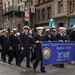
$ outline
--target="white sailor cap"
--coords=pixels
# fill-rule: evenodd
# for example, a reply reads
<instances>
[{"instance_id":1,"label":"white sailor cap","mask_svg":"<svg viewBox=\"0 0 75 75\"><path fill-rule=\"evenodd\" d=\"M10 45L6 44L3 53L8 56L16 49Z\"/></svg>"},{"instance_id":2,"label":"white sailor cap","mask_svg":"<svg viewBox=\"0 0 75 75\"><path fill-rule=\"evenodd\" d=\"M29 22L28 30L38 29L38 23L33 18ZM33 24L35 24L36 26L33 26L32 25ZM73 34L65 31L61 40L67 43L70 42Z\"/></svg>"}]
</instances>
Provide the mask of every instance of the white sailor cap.
<instances>
[{"instance_id":1,"label":"white sailor cap","mask_svg":"<svg viewBox=\"0 0 75 75\"><path fill-rule=\"evenodd\" d=\"M64 29L65 30L66 30L65 26Z\"/></svg>"},{"instance_id":2,"label":"white sailor cap","mask_svg":"<svg viewBox=\"0 0 75 75\"><path fill-rule=\"evenodd\" d=\"M7 32L7 29L3 29L2 32Z\"/></svg>"},{"instance_id":3,"label":"white sailor cap","mask_svg":"<svg viewBox=\"0 0 75 75\"><path fill-rule=\"evenodd\" d=\"M23 29L29 29L29 26L24 26Z\"/></svg>"},{"instance_id":4,"label":"white sailor cap","mask_svg":"<svg viewBox=\"0 0 75 75\"><path fill-rule=\"evenodd\" d=\"M43 29L43 27L36 27L36 30Z\"/></svg>"},{"instance_id":5,"label":"white sailor cap","mask_svg":"<svg viewBox=\"0 0 75 75\"><path fill-rule=\"evenodd\" d=\"M15 30L17 30L17 28L13 28L13 32Z\"/></svg>"},{"instance_id":6,"label":"white sailor cap","mask_svg":"<svg viewBox=\"0 0 75 75\"><path fill-rule=\"evenodd\" d=\"M72 28L75 28L75 26L74 24Z\"/></svg>"},{"instance_id":7,"label":"white sailor cap","mask_svg":"<svg viewBox=\"0 0 75 75\"><path fill-rule=\"evenodd\" d=\"M0 33L2 33L2 30L0 30Z\"/></svg>"},{"instance_id":8,"label":"white sailor cap","mask_svg":"<svg viewBox=\"0 0 75 75\"><path fill-rule=\"evenodd\" d=\"M50 31L50 29L46 29L45 32Z\"/></svg>"},{"instance_id":9,"label":"white sailor cap","mask_svg":"<svg viewBox=\"0 0 75 75\"><path fill-rule=\"evenodd\" d=\"M64 27L59 27L59 31L61 29L64 29Z\"/></svg>"},{"instance_id":10,"label":"white sailor cap","mask_svg":"<svg viewBox=\"0 0 75 75\"><path fill-rule=\"evenodd\" d=\"M56 32L56 29L52 29L53 32Z\"/></svg>"}]
</instances>

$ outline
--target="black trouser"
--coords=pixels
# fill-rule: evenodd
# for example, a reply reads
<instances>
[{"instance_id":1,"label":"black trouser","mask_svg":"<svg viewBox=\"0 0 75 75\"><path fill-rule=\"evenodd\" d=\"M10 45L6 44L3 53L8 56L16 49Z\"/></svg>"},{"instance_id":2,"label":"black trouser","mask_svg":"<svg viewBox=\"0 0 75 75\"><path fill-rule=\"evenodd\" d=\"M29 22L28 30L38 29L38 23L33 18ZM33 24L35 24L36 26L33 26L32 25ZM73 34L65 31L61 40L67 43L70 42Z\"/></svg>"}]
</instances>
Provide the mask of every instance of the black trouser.
<instances>
[{"instance_id":1,"label":"black trouser","mask_svg":"<svg viewBox=\"0 0 75 75\"><path fill-rule=\"evenodd\" d=\"M16 65L18 65L19 59L19 52L18 47L13 47L13 50L10 50L9 54L9 58L8 62L11 63L11 62L15 56L16 60Z\"/></svg>"},{"instance_id":2,"label":"black trouser","mask_svg":"<svg viewBox=\"0 0 75 75\"><path fill-rule=\"evenodd\" d=\"M43 65L43 61L42 50L36 50L35 48L35 54L36 58L34 64L33 63L33 68L35 68L36 69L40 61L41 61L40 71L41 69L41 71L45 71L45 67Z\"/></svg>"},{"instance_id":3,"label":"black trouser","mask_svg":"<svg viewBox=\"0 0 75 75\"><path fill-rule=\"evenodd\" d=\"M6 61L6 56L8 52L8 48L2 48L2 52L1 57L3 61Z\"/></svg>"},{"instance_id":4,"label":"black trouser","mask_svg":"<svg viewBox=\"0 0 75 75\"><path fill-rule=\"evenodd\" d=\"M24 58L25 56L26 58L26 66L30 66L30 62L29 64L30 58L30 50L28 49L26 49L22 51L21 54L19 61L20 64L23 60Z\"/></svg>"}]
</instances>

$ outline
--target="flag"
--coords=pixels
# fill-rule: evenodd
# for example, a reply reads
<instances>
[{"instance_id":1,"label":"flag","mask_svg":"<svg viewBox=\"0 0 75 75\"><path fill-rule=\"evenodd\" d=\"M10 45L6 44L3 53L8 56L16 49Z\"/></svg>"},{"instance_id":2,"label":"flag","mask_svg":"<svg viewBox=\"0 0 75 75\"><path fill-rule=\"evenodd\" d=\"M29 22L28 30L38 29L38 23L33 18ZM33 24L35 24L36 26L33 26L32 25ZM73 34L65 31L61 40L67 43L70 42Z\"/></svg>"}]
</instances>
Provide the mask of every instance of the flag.
<instances>
[{"instance_id":1,"label":"flag","mask_svg":"<svg viewBox=\"0 0 75 75\"><path fill-rule=\"evenodd\" d=\"M25 7L25 18L24 16L25 21L29 21L29 7Z\"/></svg>"}]
</instances>

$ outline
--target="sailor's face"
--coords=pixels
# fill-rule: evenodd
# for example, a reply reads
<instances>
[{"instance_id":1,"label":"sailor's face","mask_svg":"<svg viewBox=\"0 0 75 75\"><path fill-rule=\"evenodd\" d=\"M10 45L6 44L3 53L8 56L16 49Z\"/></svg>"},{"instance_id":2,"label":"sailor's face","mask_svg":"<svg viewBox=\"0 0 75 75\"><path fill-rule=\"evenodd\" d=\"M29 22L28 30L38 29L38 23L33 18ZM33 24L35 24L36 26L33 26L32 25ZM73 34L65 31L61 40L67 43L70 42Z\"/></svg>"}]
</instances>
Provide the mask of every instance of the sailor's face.
<instances>
[{"instance_id":1,"label":"sailor's face","mask_svg":"<svg viewBox=\"0 0 75 75\"><path fill-rule=\"evenodd\" d=\"M75 31L75 27L74 26L73 31Z\"/></svg>"},{"instance_id":2,"label":"sailor's face","mask_svg":"<svg viewBox=\"0 0 75 75\"><path fill-rule=\"evenodd\" d=\"M24 29L24 32L27 33L28 33L28 29Z\"/></svg>"},{"instance_id":3,"label":"sailor's face","mask_svg":"<svg viewBox=\"0 0 75 75\"><path fill-rule=\"evenodd\" d=\"M38 31L38 33L42 34L43 30L44 29L40 29L36 31Z\"/></svg>"},{"instance_id":4,"label":"sailor's face","mask_svg":"<svg viewBox=\"0 0 75 75\"><path fill-rule=\"evenodd\" d=\"M64 29L60 29L59 31L60 33L64 33Z\"/></svg>"}]
</instances>

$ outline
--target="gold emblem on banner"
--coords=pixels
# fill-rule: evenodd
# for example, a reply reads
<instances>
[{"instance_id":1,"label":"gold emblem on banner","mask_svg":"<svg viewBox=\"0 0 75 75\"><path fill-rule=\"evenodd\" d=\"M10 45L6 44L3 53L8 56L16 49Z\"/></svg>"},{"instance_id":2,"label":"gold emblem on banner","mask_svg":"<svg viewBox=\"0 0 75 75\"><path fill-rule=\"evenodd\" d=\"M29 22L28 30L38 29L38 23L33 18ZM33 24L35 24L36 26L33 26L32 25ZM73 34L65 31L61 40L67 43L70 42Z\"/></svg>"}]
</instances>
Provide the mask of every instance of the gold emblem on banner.
<instances>
[{"instance_id":1,"label":"gold emblem on banner","mask_svg":"<svg viewBox=\"0 0 75 75\"><path fill-rule=\"evenodd\" d=\"M48 60L50 57L51 56L51 52L50 48L46 47L43 49L43 55L44 59Z\"/></svg>"}]
</instances>

